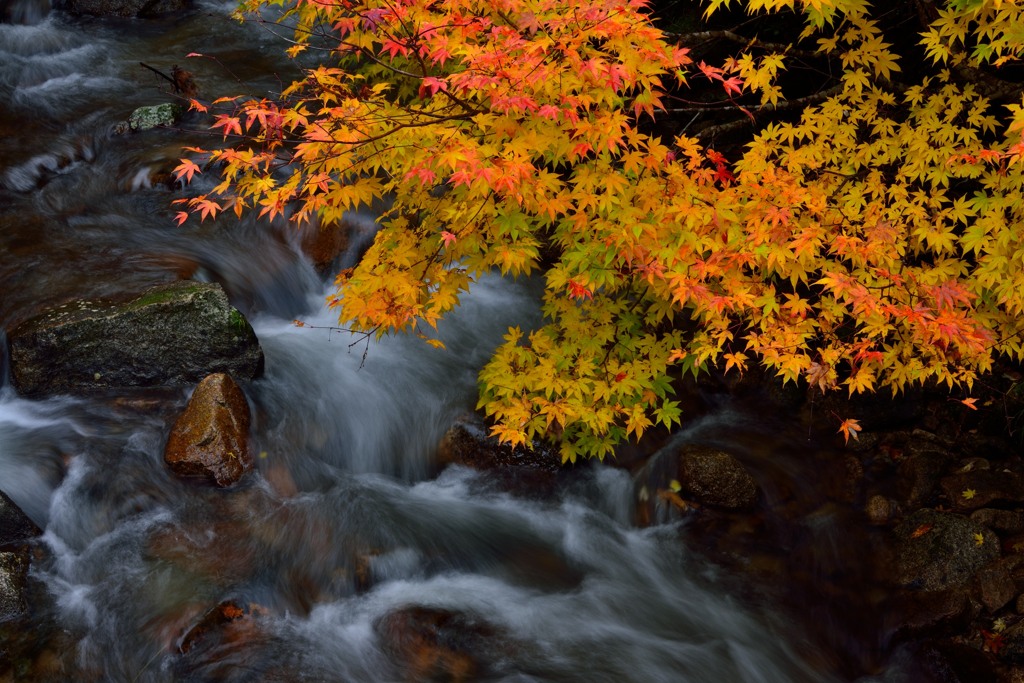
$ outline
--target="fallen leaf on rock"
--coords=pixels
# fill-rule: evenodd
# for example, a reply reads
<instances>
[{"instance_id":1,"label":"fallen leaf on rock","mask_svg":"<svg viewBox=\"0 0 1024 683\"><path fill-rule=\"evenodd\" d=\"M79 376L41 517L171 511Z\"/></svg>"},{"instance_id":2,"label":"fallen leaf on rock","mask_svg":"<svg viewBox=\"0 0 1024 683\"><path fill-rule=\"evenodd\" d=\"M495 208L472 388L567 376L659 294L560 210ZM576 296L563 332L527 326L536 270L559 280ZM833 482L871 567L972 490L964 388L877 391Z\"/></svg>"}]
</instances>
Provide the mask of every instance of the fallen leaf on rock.
<instances>
[{"instance_id":1,"label":"fallen leaf on rock","mask_svg":"<svg viewBox=\"0 0 1024 683\"><path fill-rule=\"evenodd\" d=\"M927 533L934 527L934 523L926 523L919 526L911 533L910 537L913 539L919 538Z\"/></svg>"}]
</instances>

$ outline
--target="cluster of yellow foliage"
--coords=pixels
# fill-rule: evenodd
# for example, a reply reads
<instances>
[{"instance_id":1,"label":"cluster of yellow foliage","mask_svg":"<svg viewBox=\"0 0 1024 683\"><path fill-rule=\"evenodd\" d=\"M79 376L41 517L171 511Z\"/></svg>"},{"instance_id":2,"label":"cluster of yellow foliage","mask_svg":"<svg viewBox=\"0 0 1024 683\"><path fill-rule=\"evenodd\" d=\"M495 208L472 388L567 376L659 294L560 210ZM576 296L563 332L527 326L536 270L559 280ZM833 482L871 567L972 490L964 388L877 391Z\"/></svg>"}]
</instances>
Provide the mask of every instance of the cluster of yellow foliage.
<instances>
[{"instance_id":1,"label":"cluster of yellow foliage","mask_svg":"<svg viewBox=\"0 0 1024 683\"><path fill-rule=\"evenodd\" d=\"M712 79L731 97L741 91L771 106L784 97L774 78L785 69L785 54L741 54L718 67L697 63L651 23L643 0L271 0L295 26L294 55L312 46L328 50L334 63L311 69L275 101L239 101L214 124L244 142L208 153L224 179L211 195L182 200L204 216L225 209L331 223L348 210L383 197L391 203L373 245L357 267L340 275L334 305L345 325L378 333L435 325L477 277L495 269L512 276L543 270L545 326L527 333L513 328L480 375L480 406L494 421L493 433L512 444L543 437L560 442L564 459L609 454L619 440L680 421L680 407L671 398L673 377L718 363L741 371L758 362L786 379L855 392L932 381L969 386L998 353L1021 359L1024 324L1024 103L1000 110L949 71L962 64L996 67L1019 60L1024 49L1024 8L1019 0L953 0L921 38L935 72L909 86L892 81L901 66L864 0L745 0L749 11L791 10L805 14L807 28L798 39L841 68L834 94L806 107L797 121L765 126L735 163L683 134L669 141L643 131L642 121L659 116L666 93L685 87L687 78ZM184 160L178 174L190 178L200 167ZM257 12L268 2L248 0L241 12Z\"/></svg>"}]
</instances>

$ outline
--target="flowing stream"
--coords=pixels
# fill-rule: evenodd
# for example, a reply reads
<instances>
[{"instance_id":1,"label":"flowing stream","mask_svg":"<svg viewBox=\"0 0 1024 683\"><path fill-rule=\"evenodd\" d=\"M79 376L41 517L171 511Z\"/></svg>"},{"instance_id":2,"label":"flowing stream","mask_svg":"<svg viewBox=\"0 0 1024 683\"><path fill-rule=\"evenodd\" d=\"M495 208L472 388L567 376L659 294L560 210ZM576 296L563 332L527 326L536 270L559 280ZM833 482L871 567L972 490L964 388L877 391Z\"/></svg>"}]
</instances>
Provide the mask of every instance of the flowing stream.
<instances>
[{"instance_id":1,"label":"flowing stream","mask_svg":"<svg viewBox=\"0 0 1024 683\"><path fill-rule=\"evenodd\" d=\"M412 606L460 616L470 637L485 632L484 665L464 680L636 683L775 683L841 680L826 655L808 660L807 628L773 607L773 597L741 584L681 542L683 522L633 527L634 483L626 470L590 466L552 496L513 496L488 484L487 475L454 466L439 472L432 455L445 430L475 404L475 374L510 324L531 324L537 317L536 293L530 284L484 279L440 329L447 352L402 337L362 346L337 333L293 326L293 318L324 326L337 323L323 305L330 283L315 273L287 229L245 221L176 227L170 202L177 194L153 179L175 165L181 145L202 138L172 129L116 136L111 129L137 107L169 100L142 60L168 73L174 63L192 69L205 97L274 90L295 76L277 38L259 27L230 20L231 3L204 2L182 18L153 21L102 20L61 15L35 0L10 0L0 6L0 327L72 297L111 295L167 280L182 271L221 283L252 322L266 353L266 375L244 387L253 407L257 471L237 490L219 491L174 479L161 462L164 439L188 392L26 400L0 381L0 486L44 531L44 552L31 569L51 597L60 635L48 681L418 681L415 669L381 639L379 624L387 615ZM225 600L251 610L245 628L200 641L182 655L184 633ZM734 433L736 415L724 409L693 429ZM217 59L184 58L194 51Z\"/></svg>"}]
</instances>

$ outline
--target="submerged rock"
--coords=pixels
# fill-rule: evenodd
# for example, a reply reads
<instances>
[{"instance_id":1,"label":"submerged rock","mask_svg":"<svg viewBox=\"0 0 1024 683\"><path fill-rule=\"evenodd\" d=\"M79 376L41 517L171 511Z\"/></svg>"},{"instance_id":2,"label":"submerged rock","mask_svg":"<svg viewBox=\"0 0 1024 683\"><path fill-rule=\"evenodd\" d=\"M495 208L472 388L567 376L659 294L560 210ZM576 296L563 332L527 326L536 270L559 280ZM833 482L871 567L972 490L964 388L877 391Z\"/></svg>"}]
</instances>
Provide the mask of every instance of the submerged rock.
<instances>
[{"instance_id":1,"label":"submerged rock","mask_svg":"<svg viewBox=\"0 0 1024 683\"><path fill-rule=\"evenodd\" d=\"M679 480L685 494L700 503L729 509L743 509L752 507L757 502L758 486L755 480L737 459L725 452L701 445L689 444L681 448L679 454Z\"/></svg>"},{"instance_id":2,"label":"submerged rock","mask_svg":"<svg viewBox=\"0 0 1024 683\"><path fill-rule=\"evenodd\" d=\"M218 373L206 377L197 387L184 411L173 426L165 450L164 459L172 471L179 476L210 478L220 487L233 485L254 465L249 446L250 409L242 391L229 375Z\"/></svg>"},{"instance_id":3,"label":"submerged rock","mask_svg":"<svg viewBox=\"0 0 1024 683\"><path fill-rule=\"evenodd\" d=\"M219 641L246 642L261 637L260 627L255 620L266 615L268 610L260 606L252 604L242 605L233 600L225 600L210 610L181 637L178 643L178 652L185 655L195 648L209 646Z\"/></svg>"},{"instance_id":4,"label":"submerged rock","mask_svg":"<svg viewBox=\"0 0 1024 683\"><path fill-rule=\"evenodd\" d=\"M76 300L22 323L8 334L11 379L18 392L27 396L67 393L81 393L110 388L170 386L186 386L213 372L227 372L240 379L252 379L262 373L263 354L253 330L241 313L230 305L222 288L217 284L182 281L154 287L128 302Z\"/></svg>"},{"instance_id":5,"label":"submerged rock","mask_svg":"<svg viewBox=\"0 0 1024 683\"><path fill-rule=\"evenodd\" d=\"M382 642L384 649L394 655L406 672L408 680L440 680L461 683L478 680L487 675L488 664L509 648L506 637L492 625L471 614L424 606L407 606L388 613L373 625Z\"/></svg>"}]
</instances>

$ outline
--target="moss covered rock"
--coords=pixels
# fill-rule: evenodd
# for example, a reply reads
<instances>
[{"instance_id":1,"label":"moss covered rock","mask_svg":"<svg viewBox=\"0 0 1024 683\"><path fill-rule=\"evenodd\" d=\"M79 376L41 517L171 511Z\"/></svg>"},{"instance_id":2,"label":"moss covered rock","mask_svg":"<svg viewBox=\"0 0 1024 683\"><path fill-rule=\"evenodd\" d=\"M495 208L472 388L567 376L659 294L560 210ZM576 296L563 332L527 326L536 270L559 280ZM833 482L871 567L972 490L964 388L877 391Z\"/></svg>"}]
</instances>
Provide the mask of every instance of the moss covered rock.
<instances>
[{"instance_id":1,"label":"moss covered rock","mask_svg":"<svg viewBox=\"0 0 1024 683\"><path fill-rule=\"evenodd\" d=\"M244 380L255 378L263 371L263 353L253 330L242 314L230 305L222 288L217 284L181 281L152 288L134 299L122 302L76 300L22 323L8 334L11 381L20 394L30 396L64 393L80 394L103 389L129 387L188 386L209 374L222 371Z\"/></svg>"}]
</instances>

